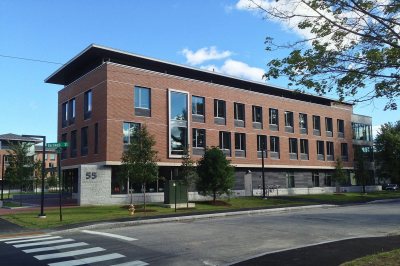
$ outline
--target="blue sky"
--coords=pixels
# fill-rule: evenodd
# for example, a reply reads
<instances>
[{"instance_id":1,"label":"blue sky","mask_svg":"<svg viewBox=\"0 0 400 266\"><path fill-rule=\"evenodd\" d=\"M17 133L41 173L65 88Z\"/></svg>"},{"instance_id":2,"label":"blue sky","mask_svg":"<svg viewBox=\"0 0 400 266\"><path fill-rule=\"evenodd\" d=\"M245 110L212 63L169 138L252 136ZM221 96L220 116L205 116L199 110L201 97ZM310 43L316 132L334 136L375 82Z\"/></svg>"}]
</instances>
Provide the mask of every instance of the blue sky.
<instances>
[{"instance_id":1,"label":"blue sky","mask_svg":"<svg viewBox=\"0 0 400 266\"><path fill-rule=\"evenodd\" d=\"M240 0L168 0L115 0L111 1L101 0L69 1L33 0L29 1L1 0L0 7L0 134L9 133L47 135L49 142L56 142L57 110L57 93L63 86L43 83L45 79L62 65L9 58L4 56L27 58L59 63L65 63L89 45L94 43L163 60L217 71L228 74L259 81L269 59L284 55L284 51L269 53L265 51L264 39L268 35L283 43L298 38L297 34L289 30L283 25L266 20L254 13L240 8ZM399 120L399 111L383 111L384 101L380 100L373 103L361 104L355 107L355 113L373 116L373 125ZM268 81L271 84L286 87L286 79Z\"/></svg>"}]
</instances>

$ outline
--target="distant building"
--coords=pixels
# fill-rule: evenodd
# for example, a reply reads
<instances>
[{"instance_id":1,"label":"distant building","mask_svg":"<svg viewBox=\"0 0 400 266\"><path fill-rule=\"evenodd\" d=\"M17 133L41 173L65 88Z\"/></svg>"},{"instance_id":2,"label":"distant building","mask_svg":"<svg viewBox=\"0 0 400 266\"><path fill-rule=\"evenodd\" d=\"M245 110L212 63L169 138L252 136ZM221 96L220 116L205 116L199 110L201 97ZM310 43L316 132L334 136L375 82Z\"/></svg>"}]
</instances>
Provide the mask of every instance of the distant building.
<instances>
[{"instance_id":1,"label":"distant building","mask_svg":"<svg viewBox=\"0 0 400 266\"><path fill-rule=\"evenodd\" d=\"M332 177L336 158L340 157L349 175L348 182L350 186L350 174L354 168L353 144L372 148L371 127L371 118L354 114L352 104L331 99L293 91L273 86L163 61L96 45L91 45L65 64L48 78L46 82L65 86L58 92L58 140L68 142L70 146L62 152L63 172L80 204L104 204L124 202L127 198L128 184L122 181L119 174L122 154L131 140L132 132L139 127L146 125L151 134L156 138L160 170L159 176L169 179L177 178L184 146L189 146L191 155L194 160L201 158L206 147L217 146L225 153L235 167L236 177L235 191L242 195L261 186L261 159L263 150L267 150L265 162L267 184L279 186L288 192L306 191L310 188L328 188L333 186ZM147 186L148 192L162 192L164 182L160 180ZM156 201L163 197L155 193L148 197ZM136 186L134 191L139 192L141 188Z\"/></svg>"}]
</instances>

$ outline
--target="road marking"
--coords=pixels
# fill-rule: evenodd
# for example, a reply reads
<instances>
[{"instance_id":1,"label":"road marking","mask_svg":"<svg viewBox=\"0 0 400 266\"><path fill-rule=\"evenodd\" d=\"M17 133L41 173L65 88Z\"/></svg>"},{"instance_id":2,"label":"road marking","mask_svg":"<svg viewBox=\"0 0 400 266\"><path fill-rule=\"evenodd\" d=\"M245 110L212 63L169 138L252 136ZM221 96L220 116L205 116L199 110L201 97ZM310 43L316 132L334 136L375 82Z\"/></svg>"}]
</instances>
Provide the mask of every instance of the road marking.
<instances>
[{"instance_id":1,"label":"road marking","mask_svg":"<svg viewBox=\"0 0 400 266\"><path fill-rule=\"evenodd\" d=\"M18 237L9 238L1 239L0 237L0 242L15 240L25 239L29 239L41 237L47 237L52 235L44 234L46 235L36 235L32 236Z\"/></svg>"},{"instance_id":2,"label":"road marking","mask_svg":"<svg viewBox=\"0 0 400 266\"><path fill-rule=\"evenodd\" d=\"M51 244L52 244L67 242L75 241L72 239L59 239L61 240L45 241L33 243L30 243L14 245L14 247L18 248L34 246L44 245Z\"/></svg>"},{"instance_id":3,"label":"road marking","mask_svg":"<svg viewBox=\"0 0 400 266\"><path fill-rule=\"evenodd\" d=\"M134 261L128 262L125 263L111 265L114 266L144 266L149 265L148 263L138 260Z\"/></svg>"},{"instance_id":4,"label":"road marking","mask_svg":"<svg viewBox=\"0 0 400 266\"><path fill-rule=\"evenodd\" d=\"M71 266L88 264L97 262L115 259L125 257L125 256L118 253L113 253L105 255L92 257L91 257L73 260L61 262L47 264L50 266Z\"/></svg>"},{"instance_id":5,"label":"road marking","mask_svg":"<svg viewBox=\"0 0 400 266\"><path fill-rule=\"evenodd\" d=\"M31 239L19 240L4 242L7 244L12 244L28 242L35 242L44 240L59 239L62 237L58 236L53 236L51 237L43 237Z\"/></svg>"},{"instance_id":6,"label":"road marking","mask_svg":"<svg viewBox=\"0 0 400 266\"><path fill-rule=\"evenodd\" d=\"M137 239L128 237L115 234L108 233L95 231L84 230L80 231L86 233L90 234L106 236L114 238L116 238L128 241L134 241L139 239Z\"/></svg>"},{"instance_id":7,"label":"road marking","mask_svg":"<svg viewBox=\"0 0 400 266\"><path fill-rule=\"evenodd\" d=\"M49 247L37 248L22 250L23 252L28 253L32 253L46 251L57 250L69 248L84 246L88 245L90 245L84 242L77 242L79 243L75 243L69 244L61 245Z\"/></svg>"},{"instance_id":8,"label":"road marking","mask_svg":"<svg viewBox=\"0 0 400 266\"><path fill-rule=\"evenodd\" d=\"M56 253L41 255L34 256L35 258L39 260L43 260L59 258L69 257L73 256L86 254L98 252L106 250L104 248L96 247L94 248L84 249L80 250L70 251L66 252Z\"/></svg>"}]
</instances>

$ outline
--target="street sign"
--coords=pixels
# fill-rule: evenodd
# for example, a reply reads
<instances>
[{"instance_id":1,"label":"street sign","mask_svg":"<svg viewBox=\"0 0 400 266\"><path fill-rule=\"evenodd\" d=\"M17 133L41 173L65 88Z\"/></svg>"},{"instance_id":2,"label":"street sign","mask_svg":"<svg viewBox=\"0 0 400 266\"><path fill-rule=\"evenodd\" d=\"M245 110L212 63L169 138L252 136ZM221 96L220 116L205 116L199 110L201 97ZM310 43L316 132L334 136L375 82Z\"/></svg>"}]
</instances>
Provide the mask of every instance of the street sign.
<instances>
[{"instance_id":1,"label":"street sign","mask_svg":"<svg viewBox=\"0 0 400 266\"><path fill-rule=\"evenodd\" d=\"M68 147L68 142L59 142L57 143L48 143L46 144L46 148L64 148Z\"/></svg>"}]
</instances>

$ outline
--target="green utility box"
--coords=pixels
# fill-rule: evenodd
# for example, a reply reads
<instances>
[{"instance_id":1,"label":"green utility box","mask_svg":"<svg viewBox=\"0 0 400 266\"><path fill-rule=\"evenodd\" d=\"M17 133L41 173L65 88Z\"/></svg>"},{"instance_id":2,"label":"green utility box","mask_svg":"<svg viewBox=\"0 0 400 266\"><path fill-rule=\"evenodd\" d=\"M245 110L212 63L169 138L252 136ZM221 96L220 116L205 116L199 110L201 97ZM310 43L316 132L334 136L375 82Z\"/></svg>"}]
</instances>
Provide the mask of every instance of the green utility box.
<instances>
[{"instance_id":1,"label":"green utility box","mask_svg":"<svg viewBox=\"0 0 400 266\"><path fill-rule=\"evenodd\" d=\"M176 198L176 203L186 203L188 199L187 191L186 190L186 186L182 180L167 180L165 185L164 196L164 204L175 204L175 198ZM176 193L176 197L175 197L175 193Z\"/></svg>"}]
</instances>

